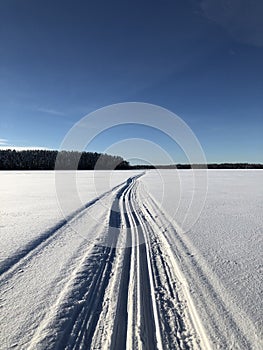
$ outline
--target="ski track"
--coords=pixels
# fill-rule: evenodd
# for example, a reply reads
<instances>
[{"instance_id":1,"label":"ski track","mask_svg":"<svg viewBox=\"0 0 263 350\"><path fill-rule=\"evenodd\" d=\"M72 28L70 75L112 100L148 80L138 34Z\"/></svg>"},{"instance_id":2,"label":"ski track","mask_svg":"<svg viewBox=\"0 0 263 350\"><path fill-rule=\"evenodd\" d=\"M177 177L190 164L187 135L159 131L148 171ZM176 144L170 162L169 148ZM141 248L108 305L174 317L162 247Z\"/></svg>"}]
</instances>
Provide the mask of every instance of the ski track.
<instances>
[{"instance_id":1,"label":"ski track","mask_svg":"<svg viewBox=\"0 0 263 350\"><path fill-rule=\"evenodd\" d=\"M28 261L33 255L38 253L40 249L41 250L47 245L51 243L52 239L56 239L56 236L62 232L60 229L70 224L70 222L77 218L78 216L82 215L84 211L95 204L100 200L120 188L125 183L123 183L116 186L110 190L95 198L76 210L64 219L61 220L52 227L45 231L40 236L33 240L29 242L19 251L15 253L7 259L1 263L0 270L0 276L2 281L4 275L5 279L10 278L10 273L12 274L22 267L24 261Z\"/></svg>"},{"instance_id":2,"label":"ski track","mask_svg":"<svg viewBox=\"0 0 263 350\"><path fill-rule=\"evenodd\" d=\"M12 348L27 349L109 349L113 350L134 349L158 350L169 349L200 349L199 335L188 318L186 303L180 289L180 284L168 255L164 253L162 244L158 238L159 232L153 229L154 213L150 213L142 204L145 198L139 198L138 180L141 174L132 177L112 190L95 199L76 211L68 218L73 226L80 220L85 221L85 215L102 197L109 196L112 204L108 214L108 232L98 233L99 240L81 245L65 264L64 270L69 272L67 276L60 279L59 275L45 288L50 288L56 285L61 286L55 295L50 294L50 302L46 309L35 316L38 321L36 326L26 325L19 330L19 334L14 334L9 341ZM0 281L4 287L9 284L11 289L20 283L17 271L23 271L23 278L34 274L37 262L52 259L52 254L59 254L62 243L71 238L67 232L68 226L65 219L37 239L29 243L19 255L10 259L9 264L5 265ZM43 300L50 292L46 289Z\"/></svg>"},{"instance_id":3,"label":"ski track","mask_svg":"<svg viewBox=\"0 0 263 350\"><path fill-rule=\"evenodd\" d=\"M152 224L163 233L159 237L172 260L172 264L182 285L183 293L186 298L190 313L190 317L194 327L198 332L202 346L202 348L235 349L262 349L262 340L256 331L255 327L246 314L236 307L236 304L231 301L226 290L224 290L222 285L213 272L188 240L186 235L182 233L180 228L168 214L161 211L159 206L153 198L148 194L148 203L143 205L144 209L152 219ZM187 281L190 281L195 288L195 292L198 293L198 307L203 313L208 315L209 323L205 323L206 332L201 321L194 303L190 294L189 285ZM254 336L250 338L247 333L248 328ZM151 213L160 213L154 219ZM198 261L193 257L198 256ZM179 261L180 269L178 266Z\"/></svg>"},{"instance_id":4,"label":"ski track","mask_svg":"<svg viewBox=\"0 0 263 350\"><path fill-rule=\"evenodd\" d=\"M230 328L238 348L244 346L247 350L252 347L240 328L228 312L224 303L213 287L212 283L200 265L196 261L192 267L185 262L183 254L190 255L190 251L170 220L161 210L151 196L146 193L139 179L143 173L131 178L80 208L36 239L27 244L17 255L13 256L1 266L0 284L4 285L17 285L17 273L24 267L24 274L34 275L34 264L41 259L48 260L54 254L59 254L60 245L59 236L63 236L65 243L70 237L66 234L69 221L73 226L80 220L85 221L85 216L92 207L97 205L100 199L108 196L112 207L101 214L101 218L108 217L108 225L106 231L92 226L89 230L97 230L97 239L81 245L65 262L65 277L55 279L44 292L51 295L49 305L39 313L37 325L28 331L26 325L11 337L12 348L27 349L65 349L69 350L88 349L108 349L112 350L137 349L149 350L188 349L212 349L211 343L218 348L230 348L227 337L219 333L221 329ZM200 302L204 308L204 312L211 313L211 324L208 328L209 334L207 334L192 300L186 279L180 267L182 262L187 277L191 278L198 286L201 275L203 292L200 296ZM214 322L213 313L227 313L219 325ZM51 289L55 284L59 286L56 294L52 296ZM220 346L215 345L220 338Z\"/></svg>"}]
</instances>

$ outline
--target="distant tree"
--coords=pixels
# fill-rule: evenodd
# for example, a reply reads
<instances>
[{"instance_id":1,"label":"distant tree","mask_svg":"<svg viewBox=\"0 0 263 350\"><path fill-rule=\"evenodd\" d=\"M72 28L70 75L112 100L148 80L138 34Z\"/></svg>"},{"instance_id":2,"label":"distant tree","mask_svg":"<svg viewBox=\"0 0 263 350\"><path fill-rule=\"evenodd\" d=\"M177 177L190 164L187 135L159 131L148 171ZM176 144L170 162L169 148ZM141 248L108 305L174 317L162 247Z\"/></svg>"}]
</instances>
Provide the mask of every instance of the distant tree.
<instances>
[{"instance_id":1,"label":"distant tree","mask_svg":"<svg viewBox=\"0 0 263 350\"><path fill-rule=\"evenodd\" d=\"M0 150L0 170L54 170L55 168L59 170L75 170L76 168L79 170L92 170L97 168L102 169L126 169L130 167L129 163L121 157L113 156L105 154L86 152L68 151L64 151L34 150L19 151L13 150Z\"/></svg>"}]
</instances>

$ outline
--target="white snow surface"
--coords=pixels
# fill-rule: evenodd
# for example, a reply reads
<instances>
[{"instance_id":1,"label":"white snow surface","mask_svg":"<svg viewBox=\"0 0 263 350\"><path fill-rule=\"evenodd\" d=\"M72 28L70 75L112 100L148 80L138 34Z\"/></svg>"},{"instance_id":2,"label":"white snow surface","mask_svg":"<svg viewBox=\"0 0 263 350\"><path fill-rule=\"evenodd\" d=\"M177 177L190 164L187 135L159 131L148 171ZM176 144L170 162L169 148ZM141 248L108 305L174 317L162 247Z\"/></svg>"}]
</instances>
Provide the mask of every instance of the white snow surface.
<instances>
[{"instance_id":1,"label":"white snow surface","mask_svg":"<svg viewBox=\"0 0 263 350\"><path fill-rule=\"evenodd\" d=\"M93 171L77 172L76 179L78 193L80 198L80 202L72 201L72 197L71 188L64 187L63 193L57 193L55 178L55 172L49 171L2 171L0 174L0 190L1 196L0 219L0 237L1 241L0 254L0 266L6 259L20 251L29 243L34 239L49 231L55 226L80 207L85 204L123 182L130 176L139 172L131 172L127 173L119 171L112 172L102 171L97 171L95 176ZM62 172L67 180L67 175L75 176L75 172ZM63 198L58 201L58 195Z\"/></svg>"},{"instance_id":2,"label":"white snow surface","mask_svg":"<svg viewBox=\"0 0 263 350\"><path fill-rule=\"evenodd\" d=\"M243 332L245 336L250 337L254 348L262 349L262 266L263 208L263 170L208 170L206 176L202 170L191 171L187 170L162 170L157 172L148 172L142 180L145 184L149 193L159 202L164 212L170 216L181 234L183 240L186 257L185 262L181 261L181 267L187 277L186 265L199 266L192 270L199 275L197 280L189 275L187 281L196 305L205 325L209 330L213 310L205 311L205 305L201 301L200 291L204 292L203 284L208 284L208 280L202 281L202 274L209 278L211 283L210 294L215 293L216 299L211 295L210 304L225 304L218 307L215 323L219 326L219 334L214 336L215 343L220 343L223 349L220 333L228 334L228 347L239 348L236 337L232 332L234 327L229 324L229 329L220 329L219 318L227 317L227 313L232 314L237 328ZM204 196L205 189L194 185L194 179L205 187L205 181L199 181L207 176L207 194L205 204L197 218L198 211L196 207L188 212L193 193L197 191L197 199ZM178 249L179 242L170 242L175 244L174 252ZM177 191L178 186L181 190L181 199ZM210 299L208 295L204 293L203 298ZM221 328L228 325L221 324ZM194 223L191 227L188 223Z\"/></svg>"},{"instance_id":3,"label":"white snow surface","mask_svg":"<svg viewBox=\"0 0 263 350\"><path fill-rule=\"evenodd\" d=\"M145 349L262 349L262 343L262 286L263 170L211 170L207 172L186 170L149 171L77 172L78 200L74 200L70 189L65 185L57 194L54 172L0 172L1 209L0 234L1 245L0 250L0 322L1 326L0 349L64 349Z\"/></svg>"}]
</instances>

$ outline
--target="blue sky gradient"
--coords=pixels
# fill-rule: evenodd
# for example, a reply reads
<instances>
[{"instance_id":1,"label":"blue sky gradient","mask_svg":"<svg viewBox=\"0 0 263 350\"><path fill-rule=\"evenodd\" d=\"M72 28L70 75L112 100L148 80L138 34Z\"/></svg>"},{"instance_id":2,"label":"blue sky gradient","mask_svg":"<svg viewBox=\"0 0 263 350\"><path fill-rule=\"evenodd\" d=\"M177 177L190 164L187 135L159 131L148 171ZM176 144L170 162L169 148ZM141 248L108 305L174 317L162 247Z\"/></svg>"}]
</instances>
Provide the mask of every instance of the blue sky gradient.
<instances>
[{"instance_id":1,"label":"blue sky gradient","mask_svg":"<svg viewBox=\"0 0 263 350\"><path fill-rule=\"evenodd\" d=\"M80 118L97 109L114 103L136 101L159 105L177 114L190 126L202 145L208 162L263 162L263 2L254 0L245 4L241 0L232 1L222 0L221 5L216 0L115 1L19 0L9 0L0 2L0 142L1 146L40 147L58 149L66 133ZM92 143L89 149L102 152L112 143L124 138L141 137L158 143L176 158L175 147L160 134L134 126L128 130L126 126L111 129Z\"/></svg>"}]
</instances>

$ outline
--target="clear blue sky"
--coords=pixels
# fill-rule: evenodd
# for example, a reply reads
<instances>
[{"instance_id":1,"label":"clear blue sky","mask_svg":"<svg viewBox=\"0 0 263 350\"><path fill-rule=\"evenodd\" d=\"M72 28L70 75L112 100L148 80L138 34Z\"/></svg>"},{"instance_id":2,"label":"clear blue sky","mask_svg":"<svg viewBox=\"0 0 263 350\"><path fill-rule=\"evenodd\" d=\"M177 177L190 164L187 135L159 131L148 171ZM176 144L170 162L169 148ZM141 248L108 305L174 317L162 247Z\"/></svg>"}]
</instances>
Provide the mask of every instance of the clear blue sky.
<instances>
[{"instance_id":1,"label":"clear blue sky","mask_svg":"<svg viewBox=\"0 0 263 350\"><path fill-rule=\"evenodd\" d=\"M3 147L12 146L58 148L65 134L81 117L94 110L113 103L136 101L156 104L168 109L180 116L192 129L198 138L205 152L208 162L263 162L263 1L246 1L210 0L196 1L188 0L92 1L44 0L9 0L0 2L0 143ZM130 130L118 128L113 129L96 140L90 150L102 151L112 143L124 138L139 137L158 142L158 134L133 126ZM168 152L173 152L171 143L160 136L160 143Z\"/></svg>"}]
</instances>

